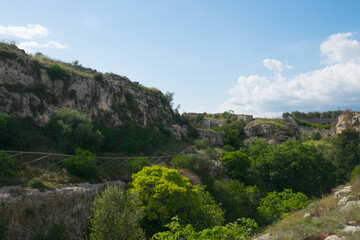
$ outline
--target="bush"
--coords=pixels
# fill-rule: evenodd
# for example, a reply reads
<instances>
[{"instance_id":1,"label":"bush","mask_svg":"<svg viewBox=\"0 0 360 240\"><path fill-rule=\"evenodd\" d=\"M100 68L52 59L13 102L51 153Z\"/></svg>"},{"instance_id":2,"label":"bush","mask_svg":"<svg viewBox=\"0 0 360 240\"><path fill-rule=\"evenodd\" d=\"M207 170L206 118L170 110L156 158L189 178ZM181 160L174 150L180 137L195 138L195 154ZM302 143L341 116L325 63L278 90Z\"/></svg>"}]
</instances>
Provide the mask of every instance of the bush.
<instances>
[{"instance_id":1,"label":"bush","mask_svg":"<svg viewBox=\"0 0 360 240\"><path fill-rule=\"evenodd\" d=\"M279 219L296 210L306 207L309 201L306 195L300 192L294 194L291 189L285 189L284 191L279 193L275 191L267 194L267 197L260 200L260 206L258 207L258 211L261 216L265 222L270 223L275 221Z\"/></svg>"},{"instance_id":2,"label":"bush","mask_svg":"<svg viewBox=\"0 0 360 240\"><path fill-rule=\"evenodd\" d=\"M236 178L242 181L245 181L245 178L251 165L250 161L247 155L244 153L240 151L234 151L232 152L228 152L224 154L221 160L223 163L228 169L228 173L231 177Z\"/></svg>"},{"instance_id":3,"label":"bush","mask_svg":"<svg viewBox=\"0 0 360 240\"><path fill-rule=\"evenodd\" d=\"M32 178L27 184L28 187L34 188L39 190L43 192L44 191L46 190L44 189L50 189L48 190L54 189L54 185L52 185L52 184L42 180L41 179L37 177L38 178Z\"/></svg>"},{"instance_id":4,"label":"bush","mask_svg":"<svg viewBox=\"0 0 360 240\"><path fill-rule=\"evenodd\" d=\"M144 233L138 224L144 215L143 208L141 208L141 203L136 192L123 192L119 186L110 186L99 196L95 198L93 210L94 210L93 216L90 221L91 225L90 230L90 240L132 240L145 239Z\"/></svg>"},{"instance_id":5,"label":"bush","mask_svg":"<svg viewBox=\"0 0 360 240\"><path fill-rule=\"evenodd\" d=\"M56 64L54 65L50 65L48 68L48 73L50 77L53 81L58 80L63 80L67 81L70 80L70 74L64 69L60 66Z\"/></svg>"},{"instance_id":6,"label":"bush","mask_svg":"<svg viewBox=\"0 0 360 240\"><path fill-rule=\"evenodd\" d=\"M211 147L211 146L210 142L208 138L204 138L196 140L195 140L194 144L195 143L196 148L201 149L206 149Z\"/></svg>"},{"instance_id":7,"label":"bush","mask_svg":"<svg viewBox=\"0 0 360 240\"><path fill-rule=\"evenodd\" d=\"M6 222L0 222L0 240L6 239L5 238L5 236L8 229L7 224Z\"/></svg>"},{"instance_id":8,"label":"bush","mask_svg":"<svg viewBox=\"0 0 360 240\"><path fill-rule=\"evenodd\" d=\"M100 131L96 130L93 125L90 119L86 115L79 112L79 111L68 108L60 108L57 113L52 116L49 122L46 127L49 134L53 137L56 142L58 147L62 150L69 153L73 153L75 148L81 148L90 150L95 152L99 149L102 143L104 138Z\"/></svg>"},{"instance_id":9,"label":"bush","mask_svg":"<svg viewBox=\"0 0 360 240\"><path fill-rule=\"evenodd\" d=\"M184 239L191 240L199 239L214 240L224 239L229 240L235 240L248 239L252 235L258 230L258 226L255 221L251 219L243 218L239 219L233 223L230 223L224 226L217 226L198 232L189 224L185 226L180 225L179 220L177 217L173 218L171 223L166 226L169 230L164 232L156 233L152 238L152 240L161 240L165 239L170 240Z\"/></svg>"},{"instance_id":10,"label":"bush","mask_svg":"<svg viewBox=\"0 0 360 240\"><path fill-rule=\"evenodd\" d=\"M224 145L222 148L224 151L229 152L235 151L235 148L230 145L226 144L228 145Z\"/></svg>"},{"instance_id":11,"label":"bush","mask_svg":"<svg viewBox=\"0 0 360 240\"><path fill-rule=\"evenodd\" d=\"M14 176L16 172L17 166L14 159L10 157L9 156L6 152L0 151L0 175L1 179L3 177L9 178Z\"/></svg>"},{"instance_id":12,"label":"bush","mask_svg":"<svg viewBox=\"0 0 360 240\"><path fill-rule=\"evenodd\" d=\"M321 132L316 131L312 131L310 135L310 138L313 140L321 140L322 138L321 134L319 133Z\"/></svg>"},{"instance_id":13,"label":"bush","mask_svg":"<svg viewBox=\"0 0 360 240\"><path fill-rule=\"evenodd\" d=\"M130 163L131 171L135 173L141 170L143 167L148 166L149 166L149 162L148 159L141 157L140 157L133 159Z\"/></svg>"},{"instance_id":14,"label":"bush","mask_svg":"<svg viewBox=\"0 0 360 240\"><path fill-rule=\"evenodd\" d=\"M104 78L103 74L98 72L99 73L95 73L93 76L95 80L102 84L104 83Z\"/></svg>"},{"instance_id":15,"label":"bush","mask_svg":"<svg viewBox=\"0 0 360 240\"><path fill-rule=\"evenodd\" d=\"M356 177L360 176L360 164L356 166L351 173L351 180L355 180Z\"/></svg>"},{"instance_id":16,"label":"bush","mask_svg":"<svg viewBox=\"0 0 360 240\"><path fill-rule=\"evenodd\" d=\"M97 168L96 164L97 162L96 155L88 151L79 148L77 149L76 150L76 156L67 160L63 162L63 166L72 174L76 176L84 178L89 180L94 179L97 177Z\"/></svg>"},{"instance_id":17,"label":"bush","mask_svg":"<svg viewBox=\"0 0 360 240\"><path fill-rule=\"evenodd\" d=\"M166 168L158 166L145 167L139 172L132 176L133 180L131 184L131 191L137 191L144 208L146 218L143 225L148 234L152 233L151 235L160 230L171 221L173 217L178 216L183 224L192 224L196 229L200 230L222 224L223 220L223 212L219 206L215 204L215 202L208 192L204 191L203 187L192 185L188 179L180 176L176 170Z\"/></svg>"},{"instance_id":18,"label":"bush","mask_svg":"<svg viewBox=\"0 0 360 240\"><path fill-rule=\"evenodd\" d=\"M258 203L258 198L260 194L258 188L255 186L245 186L245 184L237 180L231 180L226 182L216 181L215 182L212 189L212 193L216 201L222 204L222 206L225 210L225 217L228 222L232 222L242 217L250 217L256 210Z\"/></svg>"}]
</instances>

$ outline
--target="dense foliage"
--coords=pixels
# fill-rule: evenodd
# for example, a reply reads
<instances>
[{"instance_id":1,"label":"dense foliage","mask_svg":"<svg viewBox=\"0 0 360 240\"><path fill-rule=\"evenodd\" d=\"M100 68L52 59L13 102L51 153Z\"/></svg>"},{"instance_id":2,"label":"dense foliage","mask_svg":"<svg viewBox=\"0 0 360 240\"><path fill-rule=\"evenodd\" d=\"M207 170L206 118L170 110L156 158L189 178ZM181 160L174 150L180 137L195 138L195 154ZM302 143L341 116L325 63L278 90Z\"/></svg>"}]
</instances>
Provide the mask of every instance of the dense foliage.
<instances>
[{"instance_id":1,"label":"dense foliage","mask_svg":"<svg viewBox=\"0 0 360 240\"><path fill-rule=\"evenodd\" d=\"M75 110L68 108L60 108L55 115L52 116L47 126L48 133L53 137L58 147L64 151L69 152L73 152L77 148L81 148L90 150L94 151L98 150L102 143L104 139L100 131L94 129L94 127L90 119L85 115Z\"/></svg>"},{"instance_id":2,"label":"dense foliage","mask_svg":"<svg viewBox=\"0 0 360 240\"><path fill-rule=\"evenodd\" d=\"M97 177L97 169L96 164L97 162L96 155L92 153L89 151L78 148L77 150L76 148L76 156L67 160L66 160L62 163L65 168L72 174L76 176L84 178L89 180L93 179Z\"/></svg>"},{"instance_id":3,"label":"dense foliage","mask_svg":"<svg viewBox=\"0 0 360 240\"><path fill-rule=\"evenodd\" d=\"M267 196L260 201L260 205L258 208L259 213L262 217L263 221L273 222L285 216L295 210L304 208L309 202L309 201L306 195L300 192L294 194L291 189L286 189L282 192L276 192L276 191L268 193Z\"/></svg>"},{"instance_id":4,"label":"dense foliage","mask_svg":"<svg viewBox=\"0 0 360 240\"><path fill-rule=\"evenodd\" d=\"M191 240L203 239L210 240L220 240L218 239L227 240L235 240L248 239L248 237L255 233L258 228L256 222L250 219L242 218L232 223L227 224L224 226L217 226L203 230L198 232L189 224L184 226L179 223L179 218L173 218L171 223L167 225L168 231L162 232L156 234L151 238L154 240L180 240L178 239Z\"/></svg>"},{"instance_id":5,"label":"dense foliage","mask_svg":"<svg viewBox=\"0 0 360 240\"><path fill-rule=\"evenodd\" d=\"M177 171L159 166L153 166L151 167L145 167L139 172L133 175L133 180L131 184L131 190L138 192L146 217L143 226L148 233L155 233L154 230L161 230L165 225L169 224L173 217L179 216L181 224L191 224L195 229L200 230L222 224L223 220L223 211L214 201L210 194L201 187L192 185L187 178L181 177Z\"/></svg>"},{"instance_id":6,"label":"dense foliage","mask_svg":"<svg viewBox=\"0 0 360 240\"><path fill-rule=\"evenodd\" d=\"M124 191L118 186L110 186L99 196L95 198L93 210L94 210L92 219L90 221L91 225L90 230L90 240L134 240L145 239L144 233L139 224L140 220L143 218L144 214L140 204L140 200L135 192Z\"/></svg>"}]
</instances>

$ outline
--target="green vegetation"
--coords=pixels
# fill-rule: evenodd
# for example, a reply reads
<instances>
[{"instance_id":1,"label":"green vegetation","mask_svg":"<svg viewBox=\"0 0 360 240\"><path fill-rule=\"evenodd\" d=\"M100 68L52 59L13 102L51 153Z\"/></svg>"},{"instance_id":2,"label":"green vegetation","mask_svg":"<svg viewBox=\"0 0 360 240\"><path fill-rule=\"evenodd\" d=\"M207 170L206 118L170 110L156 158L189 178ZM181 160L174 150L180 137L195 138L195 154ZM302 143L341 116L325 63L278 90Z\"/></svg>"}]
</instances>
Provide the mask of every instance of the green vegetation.
<instances>
[{"instance_id":1,"label":"green vegetation","mask_svg":"<svg viewBox=\"0 0 360 240\"><path fill-rule=\"evenodd\" d=\"M240 151L234 151L232 152L228 152L224 154L221 160L226 167L228 167L228 174L233 178L235 178L241 181L244 181L246 176L247 176L251 164L250 160L247 155Z\"/></svg>"},{"instance_id":2,"label":"green vegetation","mask_svg":"<svg viewBox=\"0 0 360 240\"><path fill-rule=\"evenodd\" d=\"M333 126L335 126L335 124L317 124L311 123L308 121L301 121L295 118L295 121L300 125L314 128L321 129L328 129Z\"/></svg>"},{"instance_id":3,"label":"green vegetation","mask_svg":"<svg viewBox=\"0 0 360 240\"><path fill-rule=\"evenodd\" d=\"M243 218L239 219L233 223L230 223L224 226L217 226L197 232L190 224L183 226L179 223L179 218L173 218L171 223L166 226L170 230L163 232L157 233L151 238L154 240L176 240L180 239L193 240L199 239L214 240L224 239L229 240L236 240L247 239L257 231L258 226L254 220Z\"/></svg>"},{"instance_id":4,"label":"green vegetation","mask_svg":"<svg viewBox=\"0 0 360 240\"><path fill-rule=\"evenodd\" d=\"M285 189L284 191L279 193L275 191L267 194L267 196L260 201L260 205L258 208L259 213L262 217L264 221L273 222L279 219L284 217L290 213L296 210L304 208L309 202L309 201L306 195L300 192L294 194L291 189Z\"/></svg>"},{"instance_id":5,"label":"green vegetation","mask_svg":"<svg viewBox=\"0 0 360 240\"><path fill-rule=\"evenodd\" d=\"M5 238L5 236L8 229L7 224L6 222L1 221L0 224L0 240L6 239Z\"/></svg>"},{"instance_id":6,"label":"green vegetation","mask_svg":"<svg viewBox=\"0 0 360 240\"><path fill-rule=\"evenodd\" d=\"M68 108L60 108L55 115L52 116L46 127L48 133L54 140L58 148L66 152L72 153L77 148L81 148L91 150L95 152L99 149L102 143L104 138L101 133L101 132L95 129L90 119L85 115L75 110Z\"/></svg>"},{"instance_id":7,"label":"green vegetation","mask_svg":"<svg viewBox=\"0 0 360 240\"><path fill-rule=\"evenodd\" d=\"M94 211L92 219L90 221L91 225L90 230L90 240L134 240L145 239L144 233L139 224L144 215L143 208L141 208L141 203L136 193L136 192L123 191L117 186L110 186L99 196L96 197L94 203Z\"/></svg>"},{"instance_id":8,"label":"green vegetation","mask_svg":"<svg viewBox=\"0 0 360 240\"><path fill-rule=\"evenodd\" d=\"M0 151L0 179L3 180L4 178L8 178L12 177L17 174L16 169L17 171L17 166L14 159L10 157L9 156L8 154L2 151Z\"/></svg>"},{"instance_id":9,"label":"green vegetation","mask_svg":"<svg viewBox=\"0 0 360 240\"><path fill-rule=\"evenodd\" d=\"M50 77L53 81L60 80L69 81L70 79L70 75L65 69L60 66L56 64L52 65L50 65L47 70Z\"/></svg>"},{"instance_id":10,"label":"green vegetation","mask_svg":"<svg viewBox=\"0 0 360 240\"><path fill-rule=\"evenodd\" d=\"M210 194L201 187L192 185L187 178L181 177L177 171L158 166L145 167L139 172L133 175L133 180L131 184L131 191L137 192L144 208L145 214L145 218L142 225L149 236L159 231L168 224L174 216L178 216L180 220L181 224L191 224L195 229L200 230L222 224L223 220L223 212L220 207L216 205Z\"/></svg>"},{"instance_id":11,"label":"green vegetation","mask_svg":"<svg viewBox=\"0 0 360 240\"><path fill-rule=\"evenodd\" d=\"M32 179L28 182L27 186L33 188L37 189L43 192L43 191L47 190L45 189L51 190L55 188L55 186L51 183L44 181L41 179L37 177Z\"/></svg>"},{"instance_id":12,"label":"green vegetation","mask_svg":"<svg viewBox=\"0 0 360 240\"><path fill-rule=\"evenodd\" d=\"M79 177L90 180L95 179L96 179L98 173L97 170L96 164L97 162L96 155L92 153L89 151L78 148L78 149L74 150L76 151L76 156L67 160L62 163L65 168L72 174Z\"/></svg>"},{"instance_id":13,"label":"green vegetation","mask_svg":"<svg viewBox=\"0 0 360 240\"><path fill-rule=\"evenodd\" d=\"M297 111L290 112L292 113L286 112L281 115L283 116L281 117L286 118L291 115L292 116L296 118L313 119L317 118L324 119L334 119L338 117L342 114L343 111L339 110L335 110L337 111L331 111L323 112L321 113L316 111L314 112L310 112L306 113Z\"/></svg>"},{"instance_id":14,"label":"green vegetation","mask_svg":"<svg viewBox=\"0 0 360 240\"><path fill-rule=\"evenodd\" d=\"M143 167L148 166L149 166L149 162L148 159L141 157L140 157L133 159L130 163L130 165L129 163L132 172L135 173L139 172Z\"/></svg>"}]
</instances>

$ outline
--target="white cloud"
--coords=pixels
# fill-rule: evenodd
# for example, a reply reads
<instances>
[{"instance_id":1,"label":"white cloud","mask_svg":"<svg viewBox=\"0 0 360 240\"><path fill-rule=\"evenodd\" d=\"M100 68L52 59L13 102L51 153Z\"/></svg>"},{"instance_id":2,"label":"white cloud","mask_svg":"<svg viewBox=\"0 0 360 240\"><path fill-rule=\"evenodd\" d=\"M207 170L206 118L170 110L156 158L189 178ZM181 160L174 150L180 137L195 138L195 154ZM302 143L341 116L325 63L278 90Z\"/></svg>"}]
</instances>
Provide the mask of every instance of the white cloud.
<instances>
[{"instance_id":1,"label":"white cloud","mask_svg":"<svg viewBox=\"0 0 360 240\"><path fill-rule=\"evenodd\" d=\"M331 64L345 62L355 58L359 58L360 54L360 43L356 40L351 39L349 38L355 34L352 33L340 33L329 36L327 40L321 43L320 48L323 59L323 63L327 64Z\"/></svg>"},{"instance_id":2,"label":"white cloud","mask_svg":"<svg viewBox=\"0 0 360 240\"><path fill-rule=\"evenodd\" d=\"M0 35L4 35L12 37L21 38L27 40L31 40L31 39L47 37L48 35L48 29L40 25L36 24L28 24L24 27L14 26L7 26L7 27L0 25Z\"/></svg>"},{"instance_id":3,"label":"white cloud","mask_svg":"<svg viewBox=\"0 0 360 240\"><path fill-rule=\"evenodd\" d=\"M33 53L44 48L49 48L54 47L60 49L66 48L67 46L54 41L49 41L45 43L42 44L38 42L34 41L29 41L25 42L22 42L16 45L19 47L19 48L25 50L26 52Z\"/></svg>"},{"instance_id":4,"label":"white cloud","mask_svg":"<svg viewBox=\"0 0 360 240\"><path fill-rule=\"evenodd\" d=\"M50 41L46 43L45 42L44 47L54 47L60 49L66 48L67 46L54 41Z\"/></svg>"},{"instance_id":5,"label":"white cloud","mask_svg":"<svg viewBox=\"0 0 360 240\"><path fill-rule=\"evenodd\" d=\"M287 64L283 64L279 61L272 59L265 59L264 58L263 63L267 69L268 68L271 71L278 73L280 73L284 71L284 70L293 69L291 68L293 67L286 63Z\"/></svg>"},{"instance_id":6,"label":"white cloud","mask_svg":"<svg viewBox=\"0 0 360 240\"><path fill-rule=\"evenodd\" d=\"M30 42L23 42L17 45L19 48L25 50L27 52L34 52L34 50L32 49L37 48L41 45L37 42L33 41L28 41Z\"/></svg>"},{"instance_id":7,"label":"white cloud","mask_svg":"<svg viewBox=\"0 0 360 240\"><path fill-rule=\"evenodd\" d=\"M275 117L280 116L282 112L295 110L306 111L312 111L320 109L334 109L340 106L359 106L360 98L360 60L359 41L350 39L354 35L350 33L339 33L331 36L320 45L321 53L328 65L323 68L304 73L298 74L288 79L280 77L276 78L283 71L291 68L276 60L265 59L263 63L269 69L275 73L275 79L256 75L244 76L239 77L237 85L229 90L230 97L217 108L219 112L231 109L238 113L245 113L257 116Z\"/></svg>"}]
</instances>

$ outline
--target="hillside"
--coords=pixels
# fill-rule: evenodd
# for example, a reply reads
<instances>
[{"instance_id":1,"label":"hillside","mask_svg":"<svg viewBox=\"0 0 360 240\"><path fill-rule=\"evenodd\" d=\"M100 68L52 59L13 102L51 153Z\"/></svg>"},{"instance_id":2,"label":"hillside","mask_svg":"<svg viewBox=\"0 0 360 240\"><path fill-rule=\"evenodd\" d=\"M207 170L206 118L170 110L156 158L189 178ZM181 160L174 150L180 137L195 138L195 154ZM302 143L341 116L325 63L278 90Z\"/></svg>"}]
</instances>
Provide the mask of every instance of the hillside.
<instances>
[{"instance_id":1,"label":"hillside","mask_svg":"<svg viewBox=\"0 0 360 240\"><path fill-rule=\"evenodd\" d=\"M147 88L124 77L110 73L103 74L94 70L83 67L77 64L70 64L50 59L39 53L34 56L28 55L14 45L0 43L0 113L10 116L25 117L30 117L39 125L43 126L60 107L68 107L79 111L90 117L92 121L101 120L105 125L114 126L133 125L143 127L153 124L158 125L165 125L173 121L173 112L168 98L158 90L154 88Z\"/></svg>"}]
</instances>

